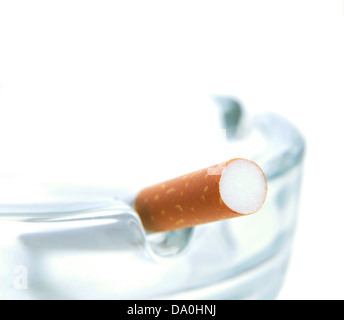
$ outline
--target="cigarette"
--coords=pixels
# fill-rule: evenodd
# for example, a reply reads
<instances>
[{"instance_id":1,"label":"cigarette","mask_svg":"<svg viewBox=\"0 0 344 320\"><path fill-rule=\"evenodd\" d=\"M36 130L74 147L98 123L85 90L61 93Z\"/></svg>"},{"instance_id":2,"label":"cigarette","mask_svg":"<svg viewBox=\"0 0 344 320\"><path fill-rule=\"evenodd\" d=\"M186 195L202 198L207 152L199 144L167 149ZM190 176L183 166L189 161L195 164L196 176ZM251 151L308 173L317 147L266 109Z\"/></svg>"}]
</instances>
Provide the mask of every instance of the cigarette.
<instances>
[{"instance_id":1,"label":"cigarette","mask_svg":"<svg viewBox=\"0 0 344 320\"><path fill-rule=\"evenodd\" d=\"M267 183L265 175L261 168L253 161L240 158L237 158L203 169L145 188L138 193L134 203L136 211L140 217L145 229L151 232L158 232L169 231L227 219L249 215L257 212L262 206L265 201L267 192Z\"/></svg>"}]
</instances>

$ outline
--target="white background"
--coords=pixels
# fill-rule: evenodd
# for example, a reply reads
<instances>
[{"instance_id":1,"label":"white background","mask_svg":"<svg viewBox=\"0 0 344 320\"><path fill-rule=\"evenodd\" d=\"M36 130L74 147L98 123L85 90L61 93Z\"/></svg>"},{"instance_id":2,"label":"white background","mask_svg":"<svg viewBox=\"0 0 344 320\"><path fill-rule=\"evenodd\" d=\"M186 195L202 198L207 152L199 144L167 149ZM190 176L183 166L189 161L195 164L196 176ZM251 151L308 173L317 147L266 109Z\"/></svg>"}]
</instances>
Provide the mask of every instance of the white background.
<instances>
[{"instance_id":1,"label":"white background","mask_svg":"<svg viewBox=\"0 0 344 320\"><path fill-rule=\"evenodd\" d=\"M204 103L204 96L216 93L227 93L239 97L251 113L269 110L277 112L294 122L307 139L307 150L300 216L293 255L285 284L279 295L279 299L344 299L344 254L343 170L344 46L344 5L342 0L178 1L22 1L0 1L0 173L3 178L19 175L26 175L38 180L68 181L122 186L145 183L149 180L159 180L191 168L204 151L200 145L194 147L190 154L190 136L215 128L215 118Z\"/></svg>"}]
</instances>

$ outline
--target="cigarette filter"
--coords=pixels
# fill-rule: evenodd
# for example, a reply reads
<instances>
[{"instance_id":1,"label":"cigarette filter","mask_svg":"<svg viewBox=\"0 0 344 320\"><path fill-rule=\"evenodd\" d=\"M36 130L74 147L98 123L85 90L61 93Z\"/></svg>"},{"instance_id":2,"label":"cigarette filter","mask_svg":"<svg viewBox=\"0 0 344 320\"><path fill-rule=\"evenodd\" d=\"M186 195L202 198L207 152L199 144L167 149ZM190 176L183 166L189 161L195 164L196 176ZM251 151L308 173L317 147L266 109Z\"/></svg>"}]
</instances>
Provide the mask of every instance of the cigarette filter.
<instances>
[{"instance_id":1,"label":"cigarette filter","mask_svg":"<svg viewBox=\"0 0 344 320\"><path fill-rule=\"evenodd\" d=\"M187 174L180 177L145 188L138 193L135 200L135 209L141 218L143 225L148 231L155 232L168 231L231 218L239 217L257 212L262 206L265 200L267 192L267 182L264 174L260 167L254 162L246 159L236 158L223 163Z\"/></svg>"}]
</instances>

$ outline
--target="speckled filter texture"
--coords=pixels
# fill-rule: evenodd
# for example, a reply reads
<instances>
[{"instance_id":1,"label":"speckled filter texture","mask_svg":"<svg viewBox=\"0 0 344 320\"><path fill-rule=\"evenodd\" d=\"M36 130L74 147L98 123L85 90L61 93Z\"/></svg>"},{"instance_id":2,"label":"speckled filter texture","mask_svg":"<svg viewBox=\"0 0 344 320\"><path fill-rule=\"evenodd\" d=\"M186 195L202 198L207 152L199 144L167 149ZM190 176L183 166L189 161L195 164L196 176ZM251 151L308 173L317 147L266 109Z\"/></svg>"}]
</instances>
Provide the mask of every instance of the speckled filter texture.
<instances>
[{"instance_id":1,"label":"speckled filter texture","mask_svg":"<svg viewBox=\"0 0 344 320\"><path fill-rule=\"evenodd\" d=\"M137 196L135 202L135 209L139 215L145 228L152 232L168 231L226 219L244 216L232 210L223 202L220 194L219 183L223 169L235 158L226 162L190 173L143 189Z\"/></svg>"}]
</instances>

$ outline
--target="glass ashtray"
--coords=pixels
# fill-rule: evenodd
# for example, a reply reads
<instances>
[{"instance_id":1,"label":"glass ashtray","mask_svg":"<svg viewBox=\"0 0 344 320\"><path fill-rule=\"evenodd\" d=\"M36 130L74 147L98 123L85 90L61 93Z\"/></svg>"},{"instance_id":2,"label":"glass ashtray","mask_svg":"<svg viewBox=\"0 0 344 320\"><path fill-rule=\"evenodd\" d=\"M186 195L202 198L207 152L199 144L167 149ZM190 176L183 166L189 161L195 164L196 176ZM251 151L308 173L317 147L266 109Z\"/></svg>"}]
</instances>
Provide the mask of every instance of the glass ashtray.
<instances>
[{"instance_id":1,"label":"glass ashtray","mask_svg":"<svg viewBox=\"0 0 344 320\"><path fill-rule=\"evenodd\" d=\"M149 233L145 231L137 214L117 188L79 185L47 184L25 185L21 182L2 180L0 189L7 190L0 203L0 299L275 299L283 283L292 249L294 232L297 222L304 151L304 140L296 128L289 122L277 114L264 113L251 117L249 129L241 123L241 108L232 100L219 97L218 102L221 108L227 133L228 157L236 157L236 150L245 151L248 157L259 164L265 173L268 183L268 195L264 205L259 212L249 217L227 220L169 232ZM26 197L27 188L36 192L36 197Z\"/></svg>"}]
</instances>

